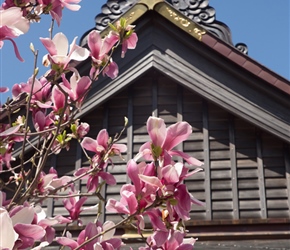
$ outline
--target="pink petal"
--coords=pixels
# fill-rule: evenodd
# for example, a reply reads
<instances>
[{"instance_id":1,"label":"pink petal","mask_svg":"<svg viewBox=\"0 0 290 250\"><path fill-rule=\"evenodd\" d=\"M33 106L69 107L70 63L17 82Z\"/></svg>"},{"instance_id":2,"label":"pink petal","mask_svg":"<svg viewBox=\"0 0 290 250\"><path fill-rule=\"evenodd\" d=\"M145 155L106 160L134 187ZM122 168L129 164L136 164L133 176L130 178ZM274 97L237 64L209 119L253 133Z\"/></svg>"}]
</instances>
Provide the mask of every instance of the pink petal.
<instances>
[{"instance_id":1,"label":"pink petal","mask_svg":"<svg viewBox=\"0 0 290 250\"><path fill-rule=\"evenodd\" d=\"M47 38L40 38L40 40L45 47L51 56L52 55L56 55L57 53L56 47L54 43L51 39Z\"/></svg>"},{"instance_id":2,"label":"pink petal","mask_svg":"<svg viewBox=\"0 0 290 250\"><path fill-rule=\"evenodd\" d=\"M123 204L113 199L109 199L106 205L106 207L107 211L117 213L126 214L130 214L130 213L126 206Z\"/></svg>"},{"instance_id":3,"label":"pink petal","mask_svg":"<svg viewBox=\"0 0 290 250\"><path fill-rule=\"evenodd\" d=\"M166 184L171 184L178 183L179 181L179 177L180 177L178 173L173 165L170 165L163 167L161 170L162 175L165 180L168 183Z\"/></svg>"},{"instance_id":4,"label":"pink petal","mask_svg":"<svg viewBox=\"0 0 290 250\"><path fill-rule=\"evenodd\" d=\"M63 93L61 92L57 86L55 86L52 91L52 100L54 104L54 110L57 111L62 110L60 109L64 108L65 102L65 97Z\"/></svg>"},{"instance_id":5,"label":"pink petal","mask_svg":"<svg viewBox=\"0 0 290 250\"><path fill-rule=\"evenodd\" d=\"M107 133L106 129L102 129L98 134L97 139L98 144L104 146L102 147L107 148L108 146L108 142L109 138L108 131Z\"/></svg>"},{"instance_id":6,"label":"pink petal","mask_svg":"<svg viewBox=\"0 0 290 250\"><path fill-rule=\"evenodd\" d=\"M111 174L107 172L100 172L99 175L108 185L116 185L116 181L115 177Z\"/></svg>"},{"instance_id":7,"label":"pink petal","mask_svg":"<svg viewBox=\"0 0 290 250\"><path fill-rule=\"evenodd\" d=\"M103 235L103 237L102 241L109 240L112 238L113 238L113 237L115 233L115 229L113 229L109 231ZM103 225L103 231L104 231L111 228L115 226L115 223L111 221L106 221Z\"/></svg>"},{"instance_id":8,"label":"pink petal","mask_svg":"<svg viewBox=\"0 0 290 250\"><path fill-rule=\"evenodd\" d=\"M10 213L10 214L12 221L13 225L17 224L18 223L29 224L33 221L34 215L34 211L33 207L15 207Z\"/></svg>"},{"instance_id":9,"label":"pink petal","mask_svg":"<svg viewBox=\"0 0 290 250\"><path fill-rule=\"evenodd\" d=\"M101 47L102 45L102 39L100 33L95 30L94 30L90 32L88 38L88 46L91 52L92 56L96 58L97 59L99 59Z\"/></svg>"},{"instance_id":10,"label":"pink petal","mask_svg":"<svg viewBox=\"0 0 290 250\"><path fill-rule=\"evenodd\" d=\"M192 132L192 127L186 122L179 122L177 123L172 125L167 128L167 135L165 140L163 144L163 148L169 150L170 150L177 145L187 139Z\"/></svg>"},{"instance_id":11,"label":"pink petal","mask_svg":"<svg viewBox=\"0 0 290 250\"><path fill-rule=\"evenodd\" d=\"M202 163L202 162L193 157L192 157L185 153L180 151L175 150L171 150L173 151L170 151L170 155L174 155L179 156L183 158L185 160L190 164L194 166L198 166L199 167L205 164Z\"/></svg>"},{"instance_id":12,"label":"pink petal","mask_svg":"<svg viewBox=\"0 0 290 250\"><path fill-rule=\"evenodd\" d=\"M132 33L131 35L127 40L128 45L128 49L135 49L138 39L138 37L136 33Z\"/></svg>"},{"instance_id":13,"label":"pink petal","mask_svg":"<svg viewBox=\"0 0 290 250\"><path fill-rule=\"evenodd\" d=\"M9 38L4 38L7 40L11 41L13 46L16 57L22 62L24 62L24 60L21 56L19 52L18 48L15 42L13 42L15 41Z\"/></svg>"},{"instance_id":14,"label":"pink petal","mask_svg":"<svg viewBox=\"0 0 290 250\"><path fill-rule=\"evenodd\" d=\"M150 220L154 229L162 230L163 231L167 231L167 229L163 221L162 220L162 216L160 210L156 209L152 209L154 210L147 211L146 213L150 218Z\"/></svg>"},{"instance_id":15,"label":"pink petal","mask_svg":"<svg viewBox=\"0 0 290 250\"><path fill-rule=\"evenodd\" d=\"M100 55L103 56L109 52L112 48L119 40L119 36L114 33L110 32L108 36L104 38L103 45L101 49Z\"/></svg>"},{"instance_id":16,"label":"pink petal","mask_svg":"<svg viewBox=\"0 0 290 250\"><path fill-rule=\"evenodd\" d=\"M131 192L126 191L122 192L122 199L125 199L127 203L130 213L131 214L135 213L137 209L138 205L138 202L137 202L135 194L132 192Z\"/></svg>"},{"instance_id":17,"label":"pink petal","mask_svg":"<svg viewBox=\"0 0 290 250\"><path fill-rule=\"evenodd\" d=\"M87 167L82 167L84 168L81 168L75 171L77 172L74 172L74 176L76 176L76 177L81 175L85 173L91 169Z\"/></svg>"},{"instance_id":18,"label":"pink petal","mask_svg":"<svg viewBox=\"0 0 290 250\"><path fill-rule=\"evenodd\" d=\"M87 76L82 77L79 81L78 81L76 89L76 97L77 99L81 98L82 100L84 97L84 95L91 85L92 82L91 81L89 77ZM79 101L81 100L77 100Z\"/></svg>"},{"instance_id":19,"label":"pink petal","mask_svg":"<svg viewBox=\"0 0 290 250\"><path fill-rule=\"evenodd\" d=\"M147 130L154 146L162 146L166 136L166 126L163 119L155 117L149 117L149 118L147 121Z\"/></svg>"},{"instance_id":20,"label":"pink petal","mask_svg":"<svg viewBox=\"0 0 290 250\"><path fill-rule=\"evenodd\" d=\"M41 227L37 225L21 224L16 224L14 227L15 231L20 235L26 237L31 238L35 240L40 240L43 236L44 238L45 233L46 233L44 229Z\"/></svg>"},{"instance_id":21,"label":"pink petal","mask_svg":"<svg viewBox=\"0 0 290 250\"><path fill-rule=\"evenodd\" d=\"M55 45L56 51L57 51L57 55L62 55L66 56L68 53L68 48L69 50L68 44L68 40L66 36L61 32L59 32L54 36L52 40Z\"/></svg>"},{"instance_id":22,"label":"pink petal","mask_svg":"<svg viewBox=\"0 0 290 250\"><path fill-rule=\"evenodd\" d=\"M7 87L0 87L0 93L4 93L9 91L9 88Z\"/></svg>"},{"instance_id":23,"label":"pink petal","mask_svg":"<svg viewBox=\"0 0 290 250\"><path fill-rule=\"evenodd\" d=\"M57 237L56 240L60 245L70 247L72 249L74 249L78 247L78 243L75 241L66 237Z\"/></svg>"},{"instance_id":24,"label":"pink petal","mask_svg":"<svg viewBox=\"0 0 290 250\"><path fill-rule=\"evenodd\" d=\"M13 249L14 243L17 239L18 238L18 234L14 231L11 218L6 210L0 207L0 226L1 230L0 245L1 248Z\"/></svg>"},{"instance_id":25,"label":"pink petal","mask_svg":"<svg viewBox=\"0 0 290 250\"><path fill-rule=\"evenodd\" d=\"M17 125L12 127L11 127L7 129L1 133L0 132L0 136L4 136L2 137L6 136L11 135L17 132L21 126L22 125Z\"/></svg>"},{"instance_id":26,"label":"pink petal","mask_svg":"<svg viewBox=\"0 0 290 250\"><path fill-rule=\"evenodd\" d=\"M104 69L103 74L103 75L105 74L112 79L116 78L117 77L119 72L118 65L114 62L110 62L106 68Z\"/></svg>"},{"instance_id":27,"label":"pink petal","mask_svg":"<svg viewBox=\"0 0 290 250\"><path fill-rule=\"evenodd\" d=\"M99 145L97 141L91 138L87 137L86 137L82 140L81 145L84 149L85 149L89 151L96 152L97 152L97 149Z\"/></svg>"},{"instance_id":28,"label":"pink petal","mask_svg":"<svg viewBox=\"0 0 290 250\"><path fill-rule=\"evenodd\" d=\"M71 53L70 58L71 60L82 61L86 60L89 57L90 53L86 48L84 48L77 46L73 52Z\"/></svg>"},{"instance_id":29,"label":"pink petal","mask_svg":"<svg viewBox=\"0 0 290 250\"><path fill-rule=\"evenodd\" d=\"M157 187L162 188L163 184L161 182L157 177L153 176L147 176L140 174L139 173L139 178L144 182Z\"/></svg>"},{"instance_id":30,"label":"pink petal","mask_svg":"<svg viewBox=\"0 0 290 250\"><path fill-rule=\"evenodd\" d=\"M139 168L137 164L134 160L130 160L127 165L127 173L129 177L132 181L136 189L136 194L139 194L141 190L141 186L140 179L138 173L139 175Z\"/></svg>"}]
</instances>

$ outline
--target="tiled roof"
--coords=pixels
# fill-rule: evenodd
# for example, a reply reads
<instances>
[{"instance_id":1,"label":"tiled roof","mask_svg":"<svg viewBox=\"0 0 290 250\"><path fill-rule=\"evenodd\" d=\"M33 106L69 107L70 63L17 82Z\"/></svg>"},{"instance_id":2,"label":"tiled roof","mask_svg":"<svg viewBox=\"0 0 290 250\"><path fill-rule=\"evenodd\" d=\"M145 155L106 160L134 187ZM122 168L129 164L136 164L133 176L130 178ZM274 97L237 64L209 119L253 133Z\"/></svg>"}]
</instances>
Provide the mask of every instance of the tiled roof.
<instances>
[{"instance_id":1,"label":"tiled roof","mask_svg":"<svg viewBox=\"0 0 290 250\"><path fill-rule=\"evenodd\" d=\"M243 68L265 81L269 84L279 89L286 94L290 95L290 82L286 79L264 66L250 57L241 52L234 47L222 41L222 40L210 33L207 33L202 36L201 41L202 42L207 45L220 54L226 57L233 62L239 65Z\"/></svg>"}]
</instances>

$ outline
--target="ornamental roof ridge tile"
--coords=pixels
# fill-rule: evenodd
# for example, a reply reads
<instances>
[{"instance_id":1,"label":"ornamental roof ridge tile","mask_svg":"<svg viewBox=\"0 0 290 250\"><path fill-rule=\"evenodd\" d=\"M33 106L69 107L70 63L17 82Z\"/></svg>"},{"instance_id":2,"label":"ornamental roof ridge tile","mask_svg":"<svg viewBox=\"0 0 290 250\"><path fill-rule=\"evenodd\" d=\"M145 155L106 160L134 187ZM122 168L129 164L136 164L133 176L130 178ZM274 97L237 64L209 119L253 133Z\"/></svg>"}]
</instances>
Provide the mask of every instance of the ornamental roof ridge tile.
<instances>
[{"instance_id":1,"label":"ornamental roof ridge tile","mask_svg":"<svg viewBox=\"0 0 290 250\"><path fill-rule=\"evenodd\" d=\"M95 18L95 30L102 31L108 26L108 24L113 22L119 18L133 6L139 3L143 3L149 6L153 6L160 2L166 2L171 5L177 10L185 16L207 30L231 45L233 45L230 28L227 25L220 21L216 20L216 12L214 8L209 5L209 0L197 0L193 1L183 0L120 0L107 0L107 2L102 6L101 11ZM239 43L234 47L246 54L248 50L246 45L242 43ZM84 40L86 33L85 33L81 40ZM81 45L83 42L81 41Z\"/></svg>"},{"instance_id":2,"label":"ornamental roof ridge tile","mask_svg":"<svg viewBox=\"0 0 290 250\"><path fill-rule=\"evenodd\" d=\"M248 50L246 45L242 43L238 43L235 47L232 42L230 29L222 22L215 20L215 10L209 4L209 0L188 1L184 0L108 0L107 3L102 6L102 13L96 16L95 20L96 24L95 28L88 31L81 37L81 45L86 45L86 37L91 30L97 30L103 33L107 32L108 23L113 22L122 16L128 14L129 10L134 9L135 5L143 6L143 8L139 15L134 15L135 20L140 17L147 11L151 9L162 14L169 20L167 12L167 16L160 12L160 8L154 8L161 2L168 4L167 6L171 6L178 12L174 13L172 12L170 17L177 14L184 17L184 20L193 24L193 27L197 27L198 32L191 32L190 34L215 51L259 78L288 95L290 95L290 81L255 60L247 55ZM185 29L183 25L178 25L176 21L175 24L184 30L189 34L189 29ZM199 21L198 17L203 17ZM172 18L168 21L172 22ZM135 21L131 19L132 23Z\"/></svg>"}]
</instances>

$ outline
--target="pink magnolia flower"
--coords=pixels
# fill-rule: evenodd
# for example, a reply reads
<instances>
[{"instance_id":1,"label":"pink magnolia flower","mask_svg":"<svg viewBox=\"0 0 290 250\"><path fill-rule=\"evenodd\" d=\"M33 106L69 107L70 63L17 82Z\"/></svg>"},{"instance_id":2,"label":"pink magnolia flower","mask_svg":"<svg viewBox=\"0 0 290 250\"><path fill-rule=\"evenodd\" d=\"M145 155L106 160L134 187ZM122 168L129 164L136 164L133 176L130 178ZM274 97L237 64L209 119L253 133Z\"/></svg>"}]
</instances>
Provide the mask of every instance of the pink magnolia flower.
<instances>
[{"instance_id":1,"label":"pink magnolia flower","mask_svg":"<svg viewBox=\"0 0 290 250\"><path fill-rule=\"evenodd\" d=\"M116 63L112 61L112 60L108 55L109 52L116 43L118 41L118 37L106 36L103 40L101 37L100 33L95 30L94 30L89 33L88 38L88 46L91 52L91 57L93 62L92 67L90 72L90 76L94 79L95 79L99 72L100 68L106 66L103 72L103 74L105 74L111 78L114 79L118 74L118 67Z\"/></svg>"},{"instance_id":2,"label":"pink magnolia flower","mask_svg":"<svg viewBox=\"0 0 290 250\"><path fill-rule=\"evenodd\" d=\"M62 17L62 11L64 7L65 7L73 11L77 11L79 10L81 6L76 3L78 3L82 0L38 0L39 5L37 6L36 7L35 12L39 15L43 13L46 14L50 13L49 14L53 17L51 18L55 19L59 27Z\"/></svg>"},{"instance_id":3,"label":"pink magnolia flower","mask_svg":"<svg viewBox=\"0 0 290 250\"><path fill-rule=\"evenodd\" d=\"M99 237L84 245L81 249L84 250L112 250L114 249L119 250L122 245L121 239L113 238L115 232L115 228L107 232L107 233L101 234L103 231L107 230L114 227L116 225L110 221L106 221L103 225L99 222L95 223L90 222L82 232L79 235L76 242L72 239L71 234L67 234L67 237L56 237L56 241L63 246L67 246L71 249L74 249L78 247L87 240L101 233L100 237Z\"/></svg>"},{"instance_id":4,"label":"pink magnolia flower","mask_svg":"<svg viewBox=\"0 0 290 250\"><path fill-rule=\"evenodd\" d=\"M46 233L44 229L40 226L35 224L32 224L35 215L34 208L26 204L22 206L17 206L10 211L9 214L15 231L19 236L15 243L14 248L17 249L25 249L33 246L35 242L35 241L39 240L44 237Z\"/></svg>"},{"instance_id":5,"label":"pink magnolia flower","mask_svg":"<svg viewBox=\"0 0 290 250\"><path fill-rule=\"evenodd\" d=\"M76 139L81 139L88 133L90 129L90 125L87 123L83 122L79 123L79 120L76 120L75 123L71 124L70 128L72 132L73 133L68 134L68 136L69 136Z\"/></svg>"},{"instance_id":6,"label":"pink magnolia flower","mask_svg":"<svg viewBox=\"0 0 290 250\"><path fill-rule=\"evenodd\" d=\"M81 212L85 210L90 210L95 209L99 206L98 205L82 208L83 205L87 199L87 197L81 197L81 199L79 195L77 195L73 197L65 198L63 201L64 207L66 208L70 215L69 219L76 221L76 220L80 222L81 224L80 216ZM72 195L73 194L78 194L76 193L71 192L68 194Z\"/></svg>"},{"instance_id":7,"label":"pink magnolia flower","mask_svg":"<svg viewBox=\"0 0 290 250\"><path fill-rule=\"evenodd\" d=\"M99 177L106 181L107 184L112 185L116 183L114 176L109 173L104 171L109 161L111 161L110 157L117 155L121 155L121 153L126 151L127 149L126 145L122 144L114 144L110 145L109 142L110 139L107 131L104 129L99 132L99 133L95 141L93 138L86 137L82 140L81 145L84 149L96 153L92 159L92 164L89 168L85 167L81 168L75 172L74 176L79 176L84 174L94 168L94 171L89 174L84 176L84 178L88 177L87 186L89 192L94 192L98 186L99 182Z\"/></svg>"},{"instance_id":8,"label":"pink magnolia flower","mask_svg":"<svg viewBox=\"0 0 290 250\"><path fill-rule=\"evenodd\" d=\"M12 94L14 99L15 99L22 93L32 94L31 103L32 105L33 103L33 107L36 106L42 109L50 108L52 103L51 100L51 83L47 81L47 79L43 77L38 80L33 78L34 77L30 77L27 82L27 83L14 84L12 88Z\"/></svg>"},{"instance_id":9,"label":"pink magnolia flower","mask_svg":"<svg viewBox=\"0 0 290 250\"><path fill-rule=\"evenodd\" d=\"M66 79L65 74L62 74L62 78L63 82L59 85L63 88L63 90L69 94L70 100L76 102L78 108L79 107L80 107L82 102L83 102L85 95L90 87L92 82L88 76L86 76L80 77L79 73L78 72L74 72L70 78L70 82Z\"/></svg>"},{"instance_id":10,"label":"pink magnolia flower","mask_svg":"<svg viewBox=\"0 0 290 250\"><path fill-rule=\"evenodd\" d=\"M46 232L44 237L39 241L44 242L46 242L46 245L50 244L54 239L55 235L55 230L53 227L53 226L61 224L65 224L73 222L71 220L60 215L54 216L56 217L48 218L47 219L46 214L44 211L40 206L36 206L34 209L35 214L33 223L39 225L37 226L41 226L45 231Z\"/></svg>"},{"instance_id":11,"label":"pink magnolia flower","mask_svg":"<svg viewBox=\"0 0 290 250\"><path fill-rule=\"evenodd\" d=\"M52 167L51 167L48 174L45 174L45 172L41 172L40 175L36 191L41 194L46 194L50 191L54 190L66 184L71 181L72 178L69 176L63 176L59 178L58 179L58 174L56 170Z\"/></svg>"},{"instance_id":12,"label":"pink magnolia flower","mask_svg":"<svg viewBox=\"0 0 290 250\"><path fill-rule=\"evenodd\" d=\"M22 15L22 13L21 8L15 7L10 7L12 8L4 9L0 9L0 49L2 48L4 43L3 41L5 40L9 40L12 42L14 49L16 57L21 61L24 61L20 55L16 44L12 39L27 32L29 28L29 22Z\"/></svg>"},{"instance_id":13,"label":"pink magnolia flower","mask_svg":"<svg viewBox=\"0 0 290 250\"><path fill-rule=\"evenodd\" d=\"M147 247L140 247L139 250L156 250L163 249L186 250L193 250L196 239L192 238L185 239L185 233L180 231L171 229L170 231L166 232L159 231L155 231L152 235L147 238Z\"/></svg>"},{"instance_id":14,"label":"pink magnolia flower","mask_svg":"<svg viewBox=\"0 0 290 250\"><path fill-rule=\"evenodd\" d=\"M44 131L44 130L49 128L52 123L53 125L53 119L51 118L51 114L46 115L40 110L33 114L33 123L36 130L37 131Z\"/></svg>"},{"instance_id":15,"label":"pink magnolia flower","mask_svg":"<svg viewBox=\"0 0 290 250\"><path fill-rule=\"evenodd\" d=\"M112 25L109 26L114 30L109 33L109 39L113 41L120 41L122 45L122 49L121 56L123 59L126 53L128 49L135 49L136 45L137 45L138 39L137 35L134 31L134 25L127 25L126 19L122 18L119 20L121 21L117 21L116 26Z\"/></svg>"},{"instance_id":16,"label":"pink magnolia flower","mask_svg":"<svg viewBox=\"0 0 290 250\"><path fill-rule=\"evenodd\" d=\"M88 58L89 54L89 51L85 48L79 47L81 46L76 45L76 41L77 37L74 38L73 42L72 42L69 47L67 37L62 33L61 32L56 34L53 38L54 39L46 38L40 38L41 41L49 53L43 57L43 64L46 66L52 64L53 69L57 68L58 70L62 70L67 69L68 65L71 60L82 61Z\"/></svg>"},{"instance_id":17,"label":"pink magnolia flower","mask_svg":"<svg viewBox=\"0 0 290 250\"><path fill-rule=\"evenodd\" d=\"M159 197L166 201L168 211L176 212L181 219L186 220L190 219L189 214L191 208L191 204L194 203L198 205L203 205L203 203L193 198L191 194L189 193L185 184L182 184L182 182L185 178L198 172L202 170L201 168L198 168L191 172L192 173L187 174L188 169L186 169L182 163L177 163L174 165L168 165L160 169L160 170L157 176L147 176L139 173L139 178L150 185L155 186L157 189Z\"/></svg>"},{"instance_id":18,"label":"pink magnolia flower","mask_svg":"<svg viewBox=\"0 0 290 250\"><path fill-rule=\"evenodd\" d=\"M146 143L141 146L139 152L134 159L137 160L143 156L146 160L159 160L166 163L168 163L163 165L171 164L171 156L179 156L186 160L190 164L197 166L201 166L204 164L196 159L182 152L177 150L172 150L175 146L187 139L192 132L192 127L186 122L178 122L172 125L167 128L163 119L155 117L149 117L147 121L147 130L152 141Z\"/></svg>"}]
</instances>

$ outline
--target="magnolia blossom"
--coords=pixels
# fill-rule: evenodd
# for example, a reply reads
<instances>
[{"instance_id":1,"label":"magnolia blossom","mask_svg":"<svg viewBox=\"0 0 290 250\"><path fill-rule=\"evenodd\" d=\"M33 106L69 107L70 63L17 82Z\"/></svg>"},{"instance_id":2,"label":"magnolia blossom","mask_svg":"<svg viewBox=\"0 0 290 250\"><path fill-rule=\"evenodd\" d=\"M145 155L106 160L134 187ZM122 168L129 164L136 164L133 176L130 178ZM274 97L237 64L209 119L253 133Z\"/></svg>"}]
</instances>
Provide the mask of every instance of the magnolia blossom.
<instances>
[{"instance_id":1,"label":"magnolia blossom","mask_svg":"<svg viewBox=\"0 0 290 250\"><path fill-rule=\"evenodd\" d=\"M116 43L118 41L118 37L114 38L115 37L106 36L103 40L101 37L100 33L95 30L94 30L89 33L88 38L88 46L91 52L91 56L93 64L90 72L90 76L95 79L98 74L101 67L105 67L103 74L105 74L111 78L114 79L118 74L118 67L116 63L112 61L112 60L108 55L109 52Z\"/></svg>"},{"instance_id":2,"label":"magnolia blossom","mask_svg":"<svg viewBox=\"0 0 290 250\"><path fill-rule=\"evenodd\" d=\"M137 34L134 31L134 25L127 25L127 23L126 19L122 18L120 20L116 22L116 26L112 25L109 26L114 30L109 33L109 40L116 41L120 41L122 45L121 57L124 58L125 54L126 53L128 49L135 49L137 44L138 40Z\"/></svg>"},{"instance_id":3,"label":"magnolia blossom","mask_svg":"<svg viewBox=\"0 0 290 250\"><path fill-rule=\"evenodd\" d=\"M76 3L78 3L82 0L37 0L38 4L35 8L35 13L39 14L37 15L43 14L41 13L48 14L48 12L57 23L59 27L60 25L60 24L62 17L62 11L64 7L68 8L68 9L73 11L77 11L82 7Z\"/></svg>"},{"instance_id":4,"label":"magnolia blossom","mask_svg":"<svg viewBox=\"0 0 290 250\"><path fill-rule=\"evenodd\" d=\"M70 82L66 79L65 74L62 74L62 78L63 82L59 86L69 95L70 99L70 101L75 101L77 105L77 107L79 107L84 99L85 95L90 87L92 82L88 76L86 76L80 77L79 73L78 72L74 72L70 78Z\"/></svg>"},{"instance_id":5,"label":"magnolia blossom","mask_svg":"<svg viewBox=\"0 0 290 250\"><path fill-rule=\"evenodd\" d=\"M46 38L40 38L41 41L49 53L43 57L43 63L46 67L47 66L51 64L53 65L53 70L56 66L57 69L63 70L67 68L69 63L71 60L82 61L88 58L89 54L89 51L85 48L79 47L81 46L76 45L76 41L77 37L75 37L73 41L69 46L67 37L62 33L61 32L56 34L53 38L54 39Z\"/></svg>"},{"instance_id":6,"label":"magnolia blossom","mask_svg":"<svg viewBox=\"0 0 290 250\"><path fill-rule=\"evenodd\" d=\"M118 250L122 247L122 243L121 239L113 238L115 233L115 229L113 229L104 234L102 232L111 228L115 227L114 223L110 221L106 221L103 225L99 222L95 223L90 222L82 232L79 235L76 242L73 240L71 234L67 232L67 237L56 237L56 241L63 246L67 246L71 249L74 249L78 247L82 244L88 239L89 239L99 234L101 235L90 242L84 245L81 249L86 250L114 250L112 249Z\"/></svg>"},{"instance_id":7,"label":"magnolia blossom","mask_svg":"<svg viewBox=\"0 0 290 250\"><path fill-rule=\"evenodd\" d=\"M28 79L27 83L14 84L12 88L12 95L14 99L17 99L21 93L25 93L29 95L31 94L31 104L38 106L38 107L43 109L50 108L52 103L51 98L51 84L46 78L42 77L39 79L37 79L32 76Z\"/></svg>"},{"instance_id":8,"label":"magnolia blossom","mask_svg":"<svg viewBox=\"0 0 290 250\"><path fill-rule=\"evenodd\" d=\"M5 40L9 40L12 42L16 56L20 61L24 61L20 55L16 44L12 39L27 32L29 28L29 22L22 15L22 13L21 8L15 7L10 7L12 8L4 9L0 9L0 49L2 48L4 43L3 41Z\"/></svg>"},{"instance_id":9,"label":"magnolia blossom","mask_svg":"<svg viewBox=\"0 0 290 250\"><path fill-rule=\"evenodd\" d=\"M110 139L107 131L104 129L99 132L96 140L88 137L85 137L81 143L82 147L87 150L96 153L92 159L93 164L89 167L85 167L81 168L75 172L74 176L79 176L84 175L84 178L88 178L87 183L88 192L93 192L97 189L99 182L99 177L106 181L107 184L111 185L115 185L116 181L113 175L109 173L104 171L104 169L107 165L111 157L115 155L119 155L127 150L127 146L123 144L114 144L110 145L109 142ZM92 169L96 170L89 174L85 174Z\"/></svg>"},{"instance_id":10,"label":"magnolia blossom","mask_svg":"<svg viewBox=\"0 0 290 250\"><path fill-rule=\"evenodd\" d=\"M186 122L178 122L172 125L167 128L163 119L155 117L149 117L147 121L147 130L150 137L151 141L147 142L141 146L139 152L134 159L137 160L143 157L147 160L160 160L161 165L165 166L171 163L171 156L180 156L190 164L196 166L201 166L204 164L196 159L182 152L177 150L173 150L173 148L182 142L187 139L192 132L192 127Z\"/></svg>"}]
</instances>

